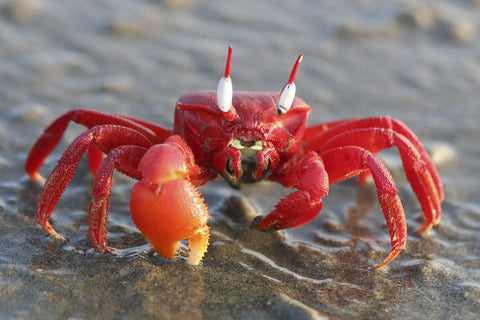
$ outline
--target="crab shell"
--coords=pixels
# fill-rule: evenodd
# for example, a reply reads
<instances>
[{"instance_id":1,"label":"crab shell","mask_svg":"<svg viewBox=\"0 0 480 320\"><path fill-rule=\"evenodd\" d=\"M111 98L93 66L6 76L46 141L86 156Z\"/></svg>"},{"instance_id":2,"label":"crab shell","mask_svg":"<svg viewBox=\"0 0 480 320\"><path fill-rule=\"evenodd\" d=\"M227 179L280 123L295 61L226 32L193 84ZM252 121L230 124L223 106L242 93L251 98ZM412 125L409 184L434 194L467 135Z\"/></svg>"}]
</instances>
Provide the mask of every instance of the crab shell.
<instances>
[{"instance_id":1,"label":"crab shell","mask_svg":"<svg viewBox=\"0 0 480 320\"><path fill-rule=\"evenodd\" d=\"M253 183L269 177L276 168L278 164L287 161L297 150L301 143L311 107L300 98L295 97L289 111L282 115L278 109L279 92L234 92L232 102L232 109L235 115L232 121L228 120L216 104L216 91L197 91L182 96L177 103L175 113L175 123L173 134L180 135L192 150L197 164L201 167L204 175L211 176L220 173L231 186L238 187L245 183ZM239 166L232 169L228 161L234 153L240 154ZM259 165L263 166L259 175ZM260 160L263 155L266 159Z\"/></svg>"}]
</instances>

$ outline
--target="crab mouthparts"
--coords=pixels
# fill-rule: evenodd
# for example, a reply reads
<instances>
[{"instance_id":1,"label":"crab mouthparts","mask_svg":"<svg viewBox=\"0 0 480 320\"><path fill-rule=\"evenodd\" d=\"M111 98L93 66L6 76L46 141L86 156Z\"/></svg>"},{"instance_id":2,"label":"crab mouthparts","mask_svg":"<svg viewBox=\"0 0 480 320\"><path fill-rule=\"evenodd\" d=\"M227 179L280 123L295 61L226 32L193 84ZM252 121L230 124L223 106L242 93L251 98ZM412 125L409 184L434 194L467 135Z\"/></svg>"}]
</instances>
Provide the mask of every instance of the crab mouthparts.
<instances>
[{"instance_id":1,"label":"crab mouthparts","mask_svg":"<svg viewBox=\"0 0 480 320\"><path fill-rule=\"evenodd\" d=\"M270 156L265 151L269 149L265 147L265 143L259 140L233 139L226 148L232 150L231 155L226 163L225 170L223 174L224 177L230 185L236 188L240 187L243 184L257 182L270 176L273 170Z\"/></svg>"}]
</instances>

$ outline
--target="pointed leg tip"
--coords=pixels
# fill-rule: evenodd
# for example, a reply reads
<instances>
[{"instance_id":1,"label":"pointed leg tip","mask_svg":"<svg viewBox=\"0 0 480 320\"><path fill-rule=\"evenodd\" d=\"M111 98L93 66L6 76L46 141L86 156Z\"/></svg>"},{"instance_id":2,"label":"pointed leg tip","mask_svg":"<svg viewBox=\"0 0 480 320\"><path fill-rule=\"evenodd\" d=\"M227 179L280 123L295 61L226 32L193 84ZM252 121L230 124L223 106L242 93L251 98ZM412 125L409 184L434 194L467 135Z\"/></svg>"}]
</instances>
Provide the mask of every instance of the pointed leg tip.
<instances>
[{"instance_id":1,"label":"pointed leg tip","mask_svg":"<svg viewBox=\"0 0 480 320\"><path fill-rule=\"evenodd\" d=\"M371 268L377 271L382 269L390 262L385 263L384 261L382 264L375 266L374 266Z\"/></svg>"},{"instance_id":2,"label":"pointed leg tip","mask_svg":"<svg viewBox=\"0 0 480 320\"><path fill-rule=\"evenodd\" d=\"M420 228L415 231L415 233L421 236L427 235L430 231L434 225L434 222L432 221L425 221Z\"/></svg>"},{"instance_id":3,"label":"pointed leg tip","mask_svg":"<svg viewBox=\"0 0 480 320\"><path fill-rule=\"evenodd\" d=\"M260 216L256 216L251 222L249 226L250 229L257 230L264 230L269 227L262 224L262 223L265 217L266 216L258 215Z\"/></svg>"},{"instance_id":4,"label":"pointed leg tip","mask_svg":"<svg viewBox=\"0 0 480 320\"><path fill-rule=\"evenodd\" d=\"M120 253L121 250L119 250L115 248L107 246L93 246L95 250L95 251L99 252L108 253L116 254Z\"/></svg>"},{"instance_id":5,"label":"pointed leg tip","mask_svg":"<svg viewBox=\"0 0 480 320\"><path fill-rule=\"evenodd\" d=\"M107 246L103 251L107 253L116 253L120 251L115 248Z\"/></svg>"},{"instance_id":6,"label":"pointed leg tip","mask_svg":"<svg viewBox=\"0 0 480 320\"><path fill-rule=\"evenodd\" d=\"M45 182L45 178L42 177L44 176L42 176L37 172L33 172L35 173L29 173L30 178L37 182L41 184L44 184Z\"/></svg>"},{"instance_id":7,"label":"pointed leg tip","mask_svg":"<svg viewBox=\"0 0 480 320\"><path fill-rule=\"evenodd\" d=\"M394 255L396 256L391 257L389 256L380 264L376 266L373 266L372 268L377 271L382 269L388 265L398 254L398 253Z\"/></svg>"},{"instance_id":8,"label":"pointed leg tip","mask_svg":"<svg viewBox=\"0 0 480 320\"><path fill-rule=\"evenodd\" d=\"M41 223L43 222L39 221L42 226L50 235L52 237L57 240L64 242L68 242L69 240L68 238L61 235L52 227L48 221L45 223Z\"/></svg>"},{"instance_id":9,"label":"pointed leg tip","mask_svg":"<svg viewBox=\"0 0 480 320\"><path fill-rule=\"evenodd\" d=\"M69 241L69 238L63 236L59 234L55 231L53 232L55 233L49 232L51 236L57 240L58 240L65 243Z\"/></svg>"},{"instance_id":10,"label":"pointed leg tip","mask_svg":"<svg viewBox=\"0 0 480 320\"><path fill-rule=\"evenodd\" d=\"M403 241L393 244L392 249L388 255L381 264L375 267L375 270L379 270L383 268L395 259L405 247L406 243L405 238Z\"/></svg>"}]
</instances>

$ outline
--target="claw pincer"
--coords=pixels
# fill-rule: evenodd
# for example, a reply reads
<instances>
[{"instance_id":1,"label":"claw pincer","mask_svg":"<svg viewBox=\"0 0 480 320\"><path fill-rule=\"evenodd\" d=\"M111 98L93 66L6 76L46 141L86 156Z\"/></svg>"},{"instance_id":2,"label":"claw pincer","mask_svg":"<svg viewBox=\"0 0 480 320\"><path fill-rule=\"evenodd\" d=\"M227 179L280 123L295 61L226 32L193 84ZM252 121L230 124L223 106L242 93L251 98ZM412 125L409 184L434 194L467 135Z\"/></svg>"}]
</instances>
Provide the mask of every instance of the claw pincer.
<instances>
[{"instance_id":1,"label":"claw pincer","mask_svg":"<svg viewBox=\"0 0 480 320\"><path fill-rule=\"evenodd\" d=\"M193 161L193 156L190 149L178 136L172 136L163 144L156 145L148 150L138 165L143 178L135 184L132 190L130 201L130 207L133 221L160 255L172 259L178 251L180 241L188 238L190 253L187 262L197 266L207 249L209 234L207 223L209 216L206 205L190 179L200 174L200 169Z\"/></svg>"}]
</instances>

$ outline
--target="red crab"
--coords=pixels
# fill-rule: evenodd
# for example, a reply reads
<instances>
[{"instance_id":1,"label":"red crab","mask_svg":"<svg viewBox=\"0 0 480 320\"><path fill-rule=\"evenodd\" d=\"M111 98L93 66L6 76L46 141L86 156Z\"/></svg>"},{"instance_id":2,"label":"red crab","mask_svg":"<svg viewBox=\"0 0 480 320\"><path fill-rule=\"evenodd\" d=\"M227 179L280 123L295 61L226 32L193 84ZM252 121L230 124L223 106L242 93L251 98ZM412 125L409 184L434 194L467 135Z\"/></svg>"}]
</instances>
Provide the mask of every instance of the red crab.
<instances>
[{"instance_id":1,"label":"red crab","mask_svg":"<svg viewBox=\"0 0 480 320\"><path fill-rule=\"evenodd\" d=\"M135 184L131 193L130 208L134 222L160 255L171 258L176 254L180 240L187 239L190 252L187 262L194 265L199 264L208 246L209 233L207 208L196 187L221 175L231 186L236 187L266 179L296 190L279 202L271 213L253 221L252 226L256 230L290 228L302 225L314 219L322 208L322 198L327 195L330 184L359 175L361 182L371 175L376 185L378 197L390 232L392 248L389 254L377 269L384 267L400 253L406 244L407 232L404 211L391 175L375 155L380 150L396 146L403 162L406 174L421 205L425 221L418 231L429 229L439 222L441 214L440 204L444 197L442 184L434 165L414 133L401 122L389 117L375 117L360 119L348 119L321 124L305 128L311 107L295 95L294 79L303 54L298 57L287 83L280 92L233 92L230 73L232 51L230 46L224 75L219 82L217 91L199 91L183 95L176 104L174 128L170 130L152 123L122 115L79 109L67 112L52 123L34 145L26 162L26 170L33 179L43 181L38 170L59 141L71 120L89 128L69 145L46 181L38 200L36 216L41 225L56 239L67 240L54 230L48 221L58 201L74 174L81 158L87 150L90 168L95 174L89 217L89 226L91 242L97 251L109 252L115 250L107 246L107 223L113 171L117 170L140 181Z\"/></svg>"}]
</instances>

